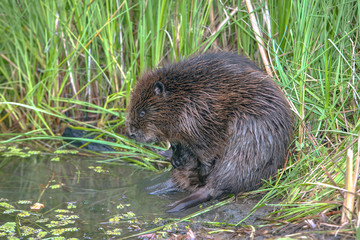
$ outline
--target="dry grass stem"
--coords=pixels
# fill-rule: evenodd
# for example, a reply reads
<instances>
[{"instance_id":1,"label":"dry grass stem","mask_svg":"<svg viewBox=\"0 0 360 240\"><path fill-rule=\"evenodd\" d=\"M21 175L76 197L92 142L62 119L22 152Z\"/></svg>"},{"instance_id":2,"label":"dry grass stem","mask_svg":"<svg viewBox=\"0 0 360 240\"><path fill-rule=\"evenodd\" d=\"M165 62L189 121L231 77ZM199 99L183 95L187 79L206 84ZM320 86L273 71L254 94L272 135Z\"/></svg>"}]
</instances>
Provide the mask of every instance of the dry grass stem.
<instances>
[{"instance_id":1,"label":"dry grass stem","mask_svg":"<svg viewBox=\"0 0 360 240\"><path fill-rule=\"evenodd\" d=\"M262 39L262 34L259 29L255 13L254 12L252 5L251 0L245 0L245 1L249 15L250 20L253 30L254 31L256 40L257 40L260 53L263 63L267 73L272 77L273 77L273 73L272 73L269 60L267 56L268 56L267 52L264 47L265 45Z\"/></svg>"}]
</instances>

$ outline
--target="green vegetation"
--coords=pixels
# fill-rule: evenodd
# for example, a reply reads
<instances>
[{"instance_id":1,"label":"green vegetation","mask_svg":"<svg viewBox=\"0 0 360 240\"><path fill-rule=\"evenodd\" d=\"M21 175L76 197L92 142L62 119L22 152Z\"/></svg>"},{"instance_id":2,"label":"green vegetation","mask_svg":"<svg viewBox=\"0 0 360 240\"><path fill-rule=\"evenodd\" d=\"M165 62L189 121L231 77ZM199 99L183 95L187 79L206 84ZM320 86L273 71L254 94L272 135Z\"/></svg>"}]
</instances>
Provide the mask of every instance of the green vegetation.
<instances>
[{"instance_id":1,"label":"green vegetation","mask_svg":"<svg viewBox=\"0 0 360 240\"><path fill-rule=\"evenodd\" d=\"M44 1L27 0L21 1L8 0L0 2L0 118L1 144L29 141L61 140L60 136L66 126L71 125L81 129L96 132L100 137L90 141L111 145L122 155L121 159L154 169L153 164L159 160L158 155L122 137L126 105L132 87L141 73L148 69L201 52L227 49L240 52L262 65L259 49L245 4L241 0L218 1L185 0L181 1L153 0L128 1L124 0L110 1ZM359 226L359 205L352 211L353 202L346 206L354 213L341 217L341 208L348 197L345 190L356 192L358 159L360 146L360 73L359 68L360 2L356 0L324 1L309 0L299 1L274 0L270 1L253 1L254 10L271 64L274 78L282 87L293 107L297 120L294 142L289 155L286 170L279 172L279 178L269 181L260 191L267 193L259 205L266 204L271 198L284 199L277 211L271 217L283 222L299 222L309 218L316 222L325 220L337 225L350 222L345 228L353 230ZM349 162L354 164L354 171L349 166ZM348 222L345 216L352 218ZM352 183L353 187L344 186ZM354 152L352 157L349 148ZM355 200L359 201L358 193Z\"/></svg>"}]
</instances>

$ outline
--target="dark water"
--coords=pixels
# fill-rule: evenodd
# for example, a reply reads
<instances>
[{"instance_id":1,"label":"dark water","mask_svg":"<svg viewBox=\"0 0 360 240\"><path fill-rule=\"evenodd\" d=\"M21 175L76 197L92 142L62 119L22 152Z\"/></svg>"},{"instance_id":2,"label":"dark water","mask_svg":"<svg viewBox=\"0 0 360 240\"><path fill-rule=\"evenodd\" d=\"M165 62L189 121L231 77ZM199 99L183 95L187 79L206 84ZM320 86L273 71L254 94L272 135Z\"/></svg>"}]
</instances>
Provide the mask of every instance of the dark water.
<instances>
[{"instance_id":1,"label":"dark water","mask_svg":"<svg viewBox=\"0 0 360 240\"><path fill-rule=\"evenodd\" d=\"M31 215L18 217L19 212L4 212L4 208L0 208L0 236L15 236L24 239L31 237L39 237L42 230L44 237L62 236L67 238L74 237L81 239L116 239L138 233L172 221L171 219L183 217L197 211L199 207L174 215L166 214L167 205L173 201L182 197L185 193L166 196L153 196L148 194L145 187L167 178L166 174L156 181L158 174L154 172L122 164L101 164L95 159L81 157L74 155L67 159L56 162L50 160L52 156L39 156L35 155L30 158L23 158L13 157L0 159L0 203L7 203L11 205L17 210L24 210ZM245 217L256 203L258 199L248 199L238 203L232 203L209 212L196 218L196 221L218 221L232 223L236 223ZM4 229L4 223L21 223L20 232L8 233ZM37 202L44 204L44 208L36 212L30 212L30 206ZM254 223L258 215L262 216L270 210L265 210L248 218L247 223ZM31 234L26 236L26 227L36 230ZM65 221L63 215L65 215L65 219L71 219L70 223ZM65 229L64 232L55 232L59 229ZM21 203L20 200L29 202ZM206 205L215 204L210 202ZM192 223L187 223L181 227Z\"/></svg>"}]
</instances>

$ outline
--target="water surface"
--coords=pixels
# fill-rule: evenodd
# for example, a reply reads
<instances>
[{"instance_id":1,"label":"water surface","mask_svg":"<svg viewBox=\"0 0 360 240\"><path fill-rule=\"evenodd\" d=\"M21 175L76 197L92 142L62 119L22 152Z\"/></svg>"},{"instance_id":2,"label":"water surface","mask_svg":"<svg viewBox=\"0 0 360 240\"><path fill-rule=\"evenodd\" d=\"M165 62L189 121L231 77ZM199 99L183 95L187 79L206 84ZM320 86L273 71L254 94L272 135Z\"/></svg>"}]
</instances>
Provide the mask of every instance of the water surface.
<instances>
[{"instance_id":1,"label":"water surface","mask_svg":"<svg viewBox=\"0 0 360 240\"><path fill-rule=\"evenodd\" d=\"M159 177L157 173L121 163L115 164L98 163L97 159L85 158L74 155L65 160L51 161L52 156L34 155L28 158L10 157L0 159L0 202L9 204L13 207L13 211L4 211L3 207L0 212L0 236L5 236L4 223L21 223L21 238L39 237L41 232L46 237L57 236L68 237L76 237L80 239L99 239L120 238L144 231L171 222L175 218L183 217L199 210L199 206L177 214L167 214L166 210L169 203L186 195L185 193L161 196L149 195L146 187L168 178L168 174L163 174ZM195 222L188 222L178 225L174 231L186 231L186 226L191 226L194 230L202 226L201 222L209 222L218 221L230 223L236 223L245 217L256 203L258 199L247 199L239 202L226 205L195 218ZM30 212L30 206L37 202L44 204L44 208L36 212ZM247 219L247 223L254 223L258 214ZM29 217L17 214L25 214L19 210L25 210ZM30 229L34 230L31 234L25 235ZM268 210L260 212L260 216L264 215ZM205 206L212 205L215 201L205 204ZM20 237L17 231L12 236Z\"/></svg>"}]
</instances>

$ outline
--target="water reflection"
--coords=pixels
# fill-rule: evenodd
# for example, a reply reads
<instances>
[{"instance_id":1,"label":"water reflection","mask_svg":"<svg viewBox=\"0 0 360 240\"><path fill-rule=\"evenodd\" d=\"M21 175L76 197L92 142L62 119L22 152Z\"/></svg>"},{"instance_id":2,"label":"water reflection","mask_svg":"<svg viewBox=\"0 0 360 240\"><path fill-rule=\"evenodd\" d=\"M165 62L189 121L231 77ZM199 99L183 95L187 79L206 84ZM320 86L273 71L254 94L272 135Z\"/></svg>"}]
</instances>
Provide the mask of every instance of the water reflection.
<instances>
[{"instance_id":1,"label":"water reflection","mask_svg":"<svg viewBox=\"0 0 360 240\"><path fill-rule=\"evenodd\" d=\"M34 156L28 159L16 158L6 158L1 160L0 177L0 198L8 199L8 203L15 205L20 209L29 210L29 205L21 205L17 204L19 200L29 200L33 203L38 201L46 206L39 212L48 218L54 221L57 209L66 209L70 210L79 217L75 224L79 228L81 233L93 237L115 227L122 229L122 235L131 232L129 228L129 219L134 219L133 228L139 227L146 221L152 222L156 218L164 218L168 216L164 210L171 201L165 198L150 195L144 190L150 179L155 177L156 173L131 166L127 166L123 164L112 165L108 164L98 164L96 161L73 156L71 160L62 160L58 162L51 162L48 157ZM2 213L0 217L1 222L9 221L13 217ZM110 221L116 216L124 216L123 220L111 225ZM135 213L133 217L127 217L129 212ZM43 189L48 185L50 186L45 190Z\"/></svg>"}]
</instances>

